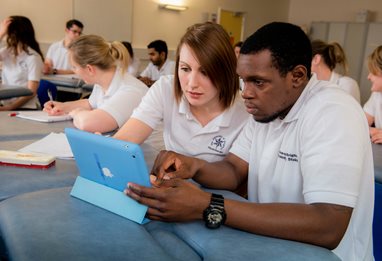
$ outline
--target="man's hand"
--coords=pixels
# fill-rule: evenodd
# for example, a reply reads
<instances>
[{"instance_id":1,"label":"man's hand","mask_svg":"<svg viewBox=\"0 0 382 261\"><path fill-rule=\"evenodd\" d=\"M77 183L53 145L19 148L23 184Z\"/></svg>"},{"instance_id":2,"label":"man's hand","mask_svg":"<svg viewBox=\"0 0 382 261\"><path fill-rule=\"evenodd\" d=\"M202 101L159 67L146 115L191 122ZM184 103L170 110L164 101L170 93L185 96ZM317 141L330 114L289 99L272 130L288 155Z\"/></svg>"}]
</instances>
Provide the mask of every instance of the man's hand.
<instances>
[{"instance_id":1,"label":"man's hand","mask_svg":"<svg viewBox=\"0 0 382 261\"><path fill-rule=\"evenodd\" d=\"M138 77L139 81L140 80L149 87L155 82L156 81L154 81L147 77Z\"/></svg>"},{"instance_id":2,"label":"man's hand","mask_svg":"<svg viewBox=\"0 0 382 261\"><path fill-rule=\"evenodd\" d=\"M44 104L43 112L44 111L48 113L48 115L61 115L65 114L64 108L63 107L63 103L61 102L51 101L49 101Z\"/></svg>"},{"instance_id":3,"label":"man's hand","mask_svg":"<svg viewBox=\"0 0 382 261\"><path fill-rule=\"evenodd\" d=\"M158 185L163 181L161 180L167 180L175 178L187 179L192 178L196 173L206 162L206 161L195 158L189 157L176 153L172 151L168 151L162 150L158 155L155 161L152 169L151 174L157 177L156 181L154 183Z\"/></svg>"},{"instance_id":4,"label":"man's hand","mask_svg":"<svg viewBox=\"0 0 382 261\"><path fill-rule=\"evenodd\" d=\"M372 128L371 126L369 134L370 132L371 141L374 143L382 143L382 129Z\"/></svg>"},{"instance_id":5,"label":"man's hand","mask_svg":"<svg viewBox=\"0 0 382 261\"><path fill-rule=\"evenodd\" d=\"M210 193L204 192L194 184L191 183L185 180L180 179L162 180L160 187L155 185L156 177L154 176L150 176L151 183L155 186L151 188L142 186L130 182L124 192L125 194L140 203L148 206L147 217L153 220L168 221L174 222L175 221L186 221L202 219L204 209L208 207L210 199Z\"/></svg>"}]
</instances>

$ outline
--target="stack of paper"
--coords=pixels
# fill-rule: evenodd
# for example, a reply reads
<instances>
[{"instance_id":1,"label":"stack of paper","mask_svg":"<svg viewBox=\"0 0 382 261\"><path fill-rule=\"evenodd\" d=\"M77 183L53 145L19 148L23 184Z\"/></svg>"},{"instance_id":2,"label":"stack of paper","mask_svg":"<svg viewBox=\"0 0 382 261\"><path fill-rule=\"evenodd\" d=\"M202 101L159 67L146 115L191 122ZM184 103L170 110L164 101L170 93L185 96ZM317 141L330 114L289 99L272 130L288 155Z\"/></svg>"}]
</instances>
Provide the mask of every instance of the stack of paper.
<instances>
[{"instance_id":1,"label":"stack of paper","mask_svg":"<svg viewBox=\"0 0 382 261\"><path fill-rule=\"evenodd\" d=\"M17 113L16 117L22 118L24 119L33 120L41 122L54 122L71 120L72 118L71 116L67 114L56 116L51 116L46 113L47 112L41 111L21 111Z\"/></svg>"},{"instance_id":2,"label":"stack of paper","mask_svg":"<svg viewBox=\"0 0 382 261\"><path fill-rule=\"evenodd\" d=\"M54 156L61 159L74 159L74 157L67 139L65 133L50 133L50 134L39 140L19 150L21 152L34 152L46 154Z\"/></svg>"}]
</instances>

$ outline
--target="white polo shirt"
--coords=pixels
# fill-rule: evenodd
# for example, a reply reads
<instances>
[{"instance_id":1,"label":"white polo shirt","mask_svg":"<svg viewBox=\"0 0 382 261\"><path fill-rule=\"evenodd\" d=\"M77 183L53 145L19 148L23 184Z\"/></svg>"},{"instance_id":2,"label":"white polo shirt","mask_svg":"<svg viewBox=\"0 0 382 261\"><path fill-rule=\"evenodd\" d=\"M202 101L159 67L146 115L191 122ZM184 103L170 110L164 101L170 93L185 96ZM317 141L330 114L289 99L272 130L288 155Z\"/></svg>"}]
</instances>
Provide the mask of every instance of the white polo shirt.
<instances>
[{"instance_id":1,"label":"white polo shirt","mask_svg":"<svg viewBox=\"0 0 382 261\"><path fill-rule=\"evenodd\" d=\"M93 109L100 109L105 111L111 115L116 121L120 128L130 117L133 111L139 104L142 98L146 93L148 89L146 85L131 75L127 73L122 74L120 69L117 69L115 74L109 87L105 94L100 85L95 84L88 101Z\"/></svg>"},{"instance_id":2,"label":"white polo shirt","mask_svg":"<svg viewBox=\"0 0 382 261\"><path fill-rule=\"evenodd\" d=\"M0 51L0 59L3 63L2 68L2 83L7 85L22 86L28 87L28 81L40 81L43 65L41 57L37 52L30 48L28 48L29 55L23 51L16 57L12 54L10 50L6 48L2 48ZM39 105L37 95L21 107L22 108L37 109ZM12 103L16 98L12 99L2 100L2 104L6 105Z\"/></svg>"},{"instance_id":3,"label":"white polo shirt","mask_svg":"<svg viewBox=\"0 0 382 261\"><path fill-rule=\"evenodd\" d=\"M374 123L376 128L381 129L382 127L382 93L380 92L372 92L370 97L366 103L365 103L363 108L366 113L374 117Z\"/></svg>"},{"instance_id":4,"label":"white polo shirt","mask_svg":"<svg viewBox=\"0 0 382 261\"><path fill-rule=\"evenodd\" d=\"M249 117L241 98L238 96L232 106L203 127L200 124L194 117L189 108L189 104L185 97L182 98L179 104L176 102L174 94L174 76L162 76L149 90L139 106L134 112L132 116L148 125L154 129L163 121L163 132L165 147L168 150L172 150L182 154L199 158L209 161L215 161L223 159L228 152L233 142Z\"/></svg>"},{"instance_id":5,"label":"white polo shirt","mask_svg":"<svg viewBox=\"0 0 382 261\"><path fill-rule=\"evenodd\" d=\"M62 40L51 44L47 52L46 58L52 60L53 66L54 68L64 70L72 70L72 67L69 61L68 54L68 50L64 45L64 40Z\"/></svg>"},{"instance_id":6,"label":"white polo shirt","mask_svg":"<svg viewBox=\"0 0 382 261\"><path fill-rule=\"evenodd\" d=\"M155 66L151 61L148 65L140 75L142 77L147 77L154 81L156 81L161 77L159 76L170 75L174 75L175 66L175 62L168 59L167 58L165 62L159 71L157 66Z\"/></svg>"},{"instance_id":7,"label":"white polo shirt","mask_svg":"<svg viewBox=\"0 0 382 261\"><path fill-rule=\"evenodd\" d=\"M310 204L322 202L347 206L353 208L351 219L345 235L337 248L332 251L343 260L372 260L372 228L374 197L374 168L367 121L361 108L354 99L325 81L317 81L314 75L298 100L283 121L279 119L267 124L258 123L251 118L229 151L249 163L248 186L249 201L263 203L277 202Z\"/></svg>"},{"instance_id":8,"label":"white polo shirt","mask_svg":"<svg viewBox=\"0 0 382 261\"><path fill-rule=\"evenodd\" d=\"M339 74L335 72L331 72L331 77L329 81L336 84L342 89L348 93L352 96L360 103L360 92L358 84L355 80L347 76L344 76Z\"/></svg>"}]
</instances>

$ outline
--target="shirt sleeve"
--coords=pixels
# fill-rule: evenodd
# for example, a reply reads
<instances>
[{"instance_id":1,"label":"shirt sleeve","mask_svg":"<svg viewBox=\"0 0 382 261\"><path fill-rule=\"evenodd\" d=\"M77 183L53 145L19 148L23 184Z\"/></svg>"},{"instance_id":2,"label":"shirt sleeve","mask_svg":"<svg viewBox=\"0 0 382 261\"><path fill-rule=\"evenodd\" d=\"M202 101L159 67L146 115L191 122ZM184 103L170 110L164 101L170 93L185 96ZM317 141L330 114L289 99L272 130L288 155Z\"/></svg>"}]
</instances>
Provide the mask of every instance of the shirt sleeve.
<instances>
[{"instance_id":1,"label":"shirt sleeve","mask_svg":"<svg viewBox=\"0 0 382 261\"><path fill-rule=\"evenodd\" d=\"M37 54L32 54L28 56L28 81L40 81L42 72L43 64L41 57Z\"/></svg>"},{"instance_id":2,"label":"shirt sleeve","mask_svg":"<svg viewBox=\"0 0 382 261\"><path fill-rule=\"evenodd\" d=\"M374 92L373 91L367 102L364 104L363 109L366 113L374 117L375 117L376 103L376 93Z\"/></svg>"},{"instance_id":3,"label":"shirt sleeve","mask_svg":"<svg viewBox=\"0 0 382 261\"><path fill-rule=\"evenodd\" d=\"M163 76L157 81L154 84L143 98L140 104L134 111L132 117L137 119L143 122L149 126L154 129L163 121L164 113L164 99L175 99L173 94L173 90L172 85L173 81L168 77Z\"/></svg>"},{"instance_id":4,"label":"shirt sleeve","mask_svg":"<svg viewBox=\"0 0 382 261\"><path fill-rule=\"evenodd\" d=\"M252 117L251 117L249 118L248 118L247 122L234 142L229 152L236 155L237 156L243 160L249 163L251 150L251 145L254 137L253 133L255 128L254 125L254 121Z\"/></svg>"},{"instance_id":5,"label":"shirt sleeve","mask_svg":"<svg viewBox=\"0 0 382 261\"><path fill-rule=\"evenodd\" d=\"M151 68L151 64L152 63L148 64L146 68L144 69L140 75L142 77L147 77L151 79L152 77Z\"/></svg>"}]
</instances>

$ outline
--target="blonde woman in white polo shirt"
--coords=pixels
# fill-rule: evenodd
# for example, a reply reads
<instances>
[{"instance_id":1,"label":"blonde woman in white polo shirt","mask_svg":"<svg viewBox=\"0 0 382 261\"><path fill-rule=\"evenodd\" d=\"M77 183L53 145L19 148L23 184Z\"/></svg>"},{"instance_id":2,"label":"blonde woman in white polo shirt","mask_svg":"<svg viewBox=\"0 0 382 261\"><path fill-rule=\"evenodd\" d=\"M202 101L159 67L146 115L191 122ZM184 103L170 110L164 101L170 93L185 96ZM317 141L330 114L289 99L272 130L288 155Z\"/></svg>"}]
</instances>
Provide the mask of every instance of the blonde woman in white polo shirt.
<instances>
[{"instance_id":1,"label":"blonde woman in white polo shirt","mask_svg":"<svg viewBox=\"0 0 382 261\"><path fill-rule=\"evenodd\" d=\"M382 45L375 49L368 59L368 63L369 73L368 78L372 83L371 89L372 93L369 99L365 104L363 108L365 112L369 125L370 126L374 125L374 127L370 127L370 135L372 143L382 143Z\"/></svg>"},{"instance_id":2,"label":"blonde woman in white polo shirt","mask_svg":"<svg viewBox=\"0 0 382 261\"><path fill-rule=\"evenodd\" d=\"M80 37L71 43L68 48L69 60L72 65L74 73L84 80L87 84L94 84L93 91L88 99L83 99L67 102L48 101L44 106L44 110L53 115L70 114L73 118L73 122L76 127L83 130L102 133L112 131L124 124L130 116L134 109L138 105L148 89L142 82L126 72L128 64L128 54L126 49L122 43L118 42L109 43L100 36L92 35L87 35Z\"/></svg>"},{"instance_id":3,"label":"blonde woman in white polo shirt","mask_svg":"<svg viewBox=\"0 0 382 261\"><path fill-rule=\"evenodd\" d=\"M220 25L209 23L195 24L189 28L181 39L177 49L176 58L176 74L172 76L162 76L150 89L127 123L116 133L115 138L126 140L137 143L142 143L163 121L163 136L166 149L175 151L183 154L200 158L209 161L215 161L221 159L226 155L248 117L239 94L239 81L236 71L236 57L230 43L228 35Z\"/></svg>"}]
</instances>

